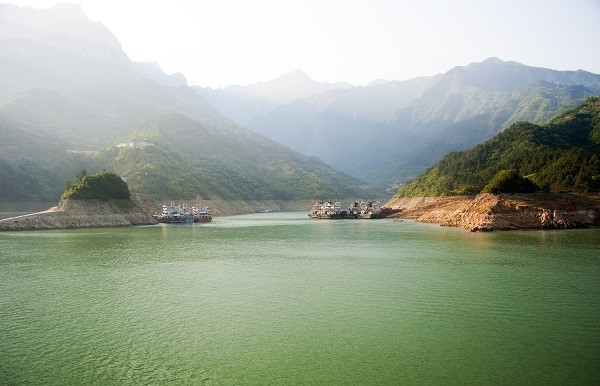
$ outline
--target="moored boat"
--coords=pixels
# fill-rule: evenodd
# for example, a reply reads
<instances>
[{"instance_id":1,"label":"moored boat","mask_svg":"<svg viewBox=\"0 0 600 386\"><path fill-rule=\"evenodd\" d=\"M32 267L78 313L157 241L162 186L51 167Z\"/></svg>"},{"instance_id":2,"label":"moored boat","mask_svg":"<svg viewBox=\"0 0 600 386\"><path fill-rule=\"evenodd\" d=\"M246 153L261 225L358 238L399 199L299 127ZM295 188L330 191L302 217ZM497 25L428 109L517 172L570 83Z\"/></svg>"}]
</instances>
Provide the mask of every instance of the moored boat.
<instances>
[{"instance_id":1,"label":"moored boat","mask_svg":"<svg viewBox=\"0 0 600 386\"><path fill-rule=\"evenodd\" d=\"M163 205L163 219L165 219L167 223L191 223L193 220L191 216L188 208L183 205L175 205L172 203L169 205Z\"/></svg>"},{"instance_id":2,"label":"moored boat","mask_svg":"<svg viewBox=\"0 0 600 386\"><path fill-rule=\"evenodd\" d=\"M315 219L319 219L320 217L321 208L323 204L323 202L319 201L314 204L313 205L308 215L309 218Z\"/></svg>"},{"instance_id":3,"label":"moored boat","mask_svg":"<svg viewBox=\"0 0 600 386\"><path fill-rule=\"evenodd\" d=\"M192 206L192 211L193 221L197 223L200 222L209 222L213 219L209 212L208 207L202 206L198 204L193 207Z\"/></svg>"},{"instance_id":4,"label":"moored boat","mask_svg":"<svg viewBox=\"0 0 600 386\"><path fill-rule=\"evenodd\" d=\"M328 201L327 202L317 201L312 207L308 215L309 218L316 219L339 219L343 217L341 207L341 203L337 201L336 202Z\"/></svg>"},{"instance_id":5,"label":"moored boat","mask_svg":"<svg viewBox=\"0 0 600 386\"><path fill-rule=\"evenodd\" d=\"M380 208L380 203L377 201L373 202L372 200L367 202L361 202L359 207L360 209L358 214L358 218L365 219L371 219L382 218Z\"/></svg>"},{"instance_id":6,"label":"moored boat","mask_svg":"<svg viewBox=\"0 0 600 386\"><path fill-rule=\"evenodd\" d=\"M347 210L341 210L341 204L338 202L333 203L329 201L325 203L320 201L315 203L311 209L308 215L309 218L318 219L335 219L339 218L350 219L379 219L384 218L391 214L395 213L388 209L384 211L382 209L379 201L371 201L355 200L348 208Z\"/></svg>"},{"instance_id":7,"label":"moored boat","mask_svg":"<svg viewBox=\"0 0 600 386\"><path fill-rule=\"evenodd\" d=\"M181 224L186 223L192 223L194 220L193 216L189 209L183 205L175 204L172 202L168 205L166 204L162 206L162 210L160 214L153 216L159 223Z\"/></svg>"}]
</instances>

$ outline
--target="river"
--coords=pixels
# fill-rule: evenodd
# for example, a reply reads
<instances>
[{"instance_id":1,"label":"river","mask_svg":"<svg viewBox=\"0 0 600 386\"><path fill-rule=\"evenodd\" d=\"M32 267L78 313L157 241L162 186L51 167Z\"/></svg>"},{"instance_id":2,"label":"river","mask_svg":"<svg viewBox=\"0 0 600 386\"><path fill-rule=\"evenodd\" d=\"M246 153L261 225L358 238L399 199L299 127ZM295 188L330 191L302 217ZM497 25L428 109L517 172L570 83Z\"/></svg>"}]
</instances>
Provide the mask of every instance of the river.
<instances>
[{"instance_id":1,"label":"river","mask_svg":"<svg viewBox=\"0 0 600 386\"><path fill-rule=\"evenodd\" d=\"M304 212L218 217L208 224L16 232L0 232L0 384L194 384L272 385L276 384L587 384L600 382L600 229L474 233L410 221L370 220L309 220Z\"/></svg>"}]
</instances>

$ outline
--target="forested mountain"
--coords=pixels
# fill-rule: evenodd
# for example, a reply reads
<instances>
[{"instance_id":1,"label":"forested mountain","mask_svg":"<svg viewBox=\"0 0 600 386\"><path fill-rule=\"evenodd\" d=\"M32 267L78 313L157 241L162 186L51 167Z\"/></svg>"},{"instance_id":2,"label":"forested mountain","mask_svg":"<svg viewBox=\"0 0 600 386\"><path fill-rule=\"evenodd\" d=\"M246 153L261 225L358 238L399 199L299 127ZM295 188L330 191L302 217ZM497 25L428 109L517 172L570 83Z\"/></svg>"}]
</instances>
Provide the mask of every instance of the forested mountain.
<instances>
[{"instance_id":1,"label":"forested mountain","mask_svg":"<svg viewBox=\"0 0 600 386\"><path fill-rule=\"evenodd\" d=\"M351 197L375 193L364 187L354 179L336 172L317 158L308 158L279 144L261 137L245 129L230 124L225 133L221 124L204 124L179 114L165 113L132 134L126 146L111 147L100 155L101 163L126 176L131 187L136 191L150 192L162 197L172 197L193 198L197 195L204 199L216 196L228 200L252 200L261 199L278 200L313 199L317 197Z\"/></svg>"},{"instance_id":2,"label":"forested mountain","mask_svg":"<svg viewBox=\"0 0 600 386\"><path fill-rule=\"evenodd\" d=\"M430 168L418 178L399 189L397 195L402 197L474 194L486 189L491 191L509 178L513 181L527 181L536 189L555 192L575 192L580 193L600 191L600 97L591 97L580 106L556 117L546 124L540 125L524 122L515 123L489 140L467 151L450 153Z\"/></svg>"},{"instance_id":3,"label":"forested mountain","mask_svg":"<svg viewBox=\"0 0 600 386\"><path fill-rule=\"evenodd\" d=\"M538 124L594 95L600 95L600 76L583 71L560 71L531 67L494 58L453 69L444 74L405 81L378 81L363 87L315 82L300 70L271 81L248 86L233 86L216 90L189 87L183 74L166 75L156 63L132 63L113 34L100 23L92 23L77 6L63 5L44 10L0 4L0 129L4 137L0 145L0 200L52 200L62 192L63 182L83 167L90 172L111 168L128 178L134 194L146 193L158 198L215 197L234 199L277 199L371 197L376 194L348 174L381 187L399 185L413 178L447 153L466 149L487 140L514 122L527 121ZM313 155L347 173L341 175ZM246 122L252 132L233 122ZM296 150L292 151L270 139Z\"/></svg>"},{"instance_id":4,"label":"forested mountain","mask_svg":"<svg viewBox=\"0 0 600 386\"><path fill-rule=\"evenodd\" d=\"M386 159L373 158L371 162L375 165L387 162L395 163L429 165L451 151L468 149L488 139L512 123L520 121L542 123L566 109L574 107L593 95L600 95L600 76L583 71L558 71L526 66L513 62L504 62L493 57L481 63L474 63L464 67L458 67L444 74L435 85L426 92L421 99L415 101L409 106L395 113L373 133L375 138L384 139L377 147L380 153L390 153Z\"/></svg>"},{"instance_id":5,"label":"forested mountain","mask_svg":"<svg viewBox=\"0 0 600 386\"><path fill-rule=\"evenodd\" d=\"M600 94L600 75L582 71L558 71L527 66L516 62L505 62L494 57L481 62L457 67L444 74L401 82L375 82L369 86L327 91L280 106L268 114L257 115L248 123L248 127L305 154L318 156L336 168L381 186L400 184L415 176L448 152L467 149L490 138L504 127L521 120L542 123L563 110L574 107L590 96Z\"/></svg>"},{"instance_id":6,"label":"forested mountain","mask_svg":"<svg viewBox=\"0 0 600 386\"><path fill-rule=\"evenodd\" d=\"M376 193L355 179L338 173L318 159L301 155L273 141L238 126L211 106L189 87L181 74L165 75L156 64L131 63L115 38L101 23L92 23L78 6L64 5L44 10L0 4L0 135L0 201L55 201L60 195L64 182L82 168L91 173L107 168L116 171L128 180L132 193L149 195L159 199L195 198L252 199L314 199L318 198L371 197Z\"/></svg>"}]
</instances>

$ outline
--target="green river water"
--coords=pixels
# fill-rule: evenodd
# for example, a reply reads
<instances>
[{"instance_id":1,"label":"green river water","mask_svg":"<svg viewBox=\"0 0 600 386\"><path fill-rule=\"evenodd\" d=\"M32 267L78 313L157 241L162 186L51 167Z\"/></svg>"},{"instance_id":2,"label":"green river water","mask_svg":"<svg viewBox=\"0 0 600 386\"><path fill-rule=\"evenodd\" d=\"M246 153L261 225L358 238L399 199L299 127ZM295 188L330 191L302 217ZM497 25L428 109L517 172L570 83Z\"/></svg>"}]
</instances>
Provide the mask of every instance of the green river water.
<instances>
[{"instance_id":1,"label":"green river water","mask_svg":"<svg viewBox=\"0 0 600 386\"><path fill-rule=\"evenodd\" d=\"M408 221L372 220L309 221L305 213L270 213L216 218L209 224L0 233L0 385L233 384L237 385L428 384L600 384L600 229L475 233Z\"/></svg>"}]
</instances>

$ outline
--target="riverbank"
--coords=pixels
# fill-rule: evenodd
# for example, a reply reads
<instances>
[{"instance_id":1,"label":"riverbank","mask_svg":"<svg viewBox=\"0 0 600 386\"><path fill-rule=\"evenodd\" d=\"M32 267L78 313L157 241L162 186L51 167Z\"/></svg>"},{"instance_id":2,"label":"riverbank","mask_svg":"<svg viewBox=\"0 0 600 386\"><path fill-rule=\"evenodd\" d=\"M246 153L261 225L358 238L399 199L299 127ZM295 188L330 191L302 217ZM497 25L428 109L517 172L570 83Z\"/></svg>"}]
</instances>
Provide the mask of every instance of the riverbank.
<instances>
[{"instance_id":1,"label":"riverbank","mask_svg":"<svg viewBox=\"0 0 600 386\"><path fill-rule=\"evenodd\" d=\"M163 204L171 202L178 204L184 204L189 207L199 204L209 207L211 215L218 216L245 214L264 212L309 211L315 200L261 200L253 201L210 199L182 200L178 199L172 200L168 199L162 200L157 200L149 197L141 196L136 196L134 200L138 207L137 211L145 213L159 212ZM57 211L54 207L50 208L54 203L22 202L14 203L0 203L0 220L5 219L22 216Z\"/></svg>"},{"instance_id":2,"label":"riverbank","mask_svg":"<svg viewBox=\"0 0 600 386\"><path fill-rule=\"evenodd\" d=\"M110 227L141 225L149 225L157 223L149 213L131 200L125 199L121 200L61 200L59 205L44 211L2 219L0 221L0 231L15 230L29 230L75 228Z\"/></svg>"},{"instance_id":3,"label":"riverbank","mask_svg":"<svg viewBox=\"0 0 600 386\"><path fill-rule=\"evenodd\" d=\"M436 223L442 226L459 227L471 231L482 231L528 229L558 229L588 227L594 225L600 225L600 196L595 195L548 194L544 193L534 194L493 194L488 193L475 196L455 196L404 198L393 198L384 205L402 211L392 217L396 219L406 218L426 223Z\"/></svg>"}]
</instances>

